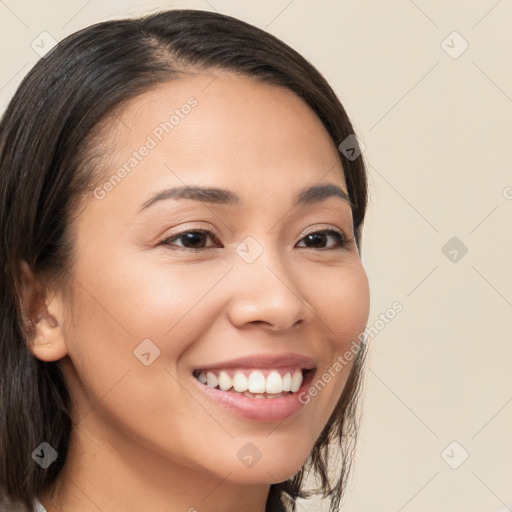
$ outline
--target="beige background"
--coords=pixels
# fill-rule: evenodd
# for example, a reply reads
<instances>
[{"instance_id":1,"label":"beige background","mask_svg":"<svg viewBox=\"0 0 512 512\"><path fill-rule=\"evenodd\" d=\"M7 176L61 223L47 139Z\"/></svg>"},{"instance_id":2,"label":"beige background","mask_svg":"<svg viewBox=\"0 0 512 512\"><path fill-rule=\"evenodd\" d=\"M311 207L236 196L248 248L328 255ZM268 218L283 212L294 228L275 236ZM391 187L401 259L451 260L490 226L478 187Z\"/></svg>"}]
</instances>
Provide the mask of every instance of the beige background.
<instances>
[{"instance_id":1,"label":"beige background","mask_svg":"<svg viewBox=\"0 0 512 512\"><path fill-rule=\"evenodd\" d=\"M363 155L370 169L371 203L364 238L364 259L371 283L372 303L369 326L397 300L405 308L370 341L369 369L365 381L363 420L353 473L342 510L347 512L498 511L512 510L512 270L512 179L510 150L512 129L512 6L510 0L489 0L454 2L417 0L369 1L245 1L223 0L168 2L135 2L116 0L29 1L1 0L0 5L0 112L4 109L23 76L39 58L30 45L44 30L58 40L85 26L100 21L174 6L214 10L241 18L275 34L310 59L329 80L345 106L366 149ZM441 249L454 236L469 249L463 257L455 246ZM322 510L321 504L301 504L298 510ZM459 465L466 451L470 456L456 469L450 467Z\"/></svg>"}]
</instances>

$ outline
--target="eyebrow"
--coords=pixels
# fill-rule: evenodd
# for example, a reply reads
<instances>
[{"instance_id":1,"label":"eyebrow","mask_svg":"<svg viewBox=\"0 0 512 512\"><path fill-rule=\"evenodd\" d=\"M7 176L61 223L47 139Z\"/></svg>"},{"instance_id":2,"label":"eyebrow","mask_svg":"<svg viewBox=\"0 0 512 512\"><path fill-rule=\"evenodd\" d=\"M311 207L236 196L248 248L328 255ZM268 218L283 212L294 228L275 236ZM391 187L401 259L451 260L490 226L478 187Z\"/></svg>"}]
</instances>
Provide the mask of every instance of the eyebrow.
<instances>
[{"instance_id":1,"label":"eyebrow","mask_svg":"<svg viewBox=\"0 0 512 512\"><path fill-rule=\"evenodd\" d=\"M241 198L237 194L227 189L195 186L181 186L163 190L154 194L140 206L139 212L162 200L175 199L188 199L208 203L226 205L241 205ZM353 208L354 205L346 192L341 188L334 184L329 183L303 188L297 195L292 207L305 206L320 202L331 197L336 197L347 203Z\"/></svg>"}]
</instances>

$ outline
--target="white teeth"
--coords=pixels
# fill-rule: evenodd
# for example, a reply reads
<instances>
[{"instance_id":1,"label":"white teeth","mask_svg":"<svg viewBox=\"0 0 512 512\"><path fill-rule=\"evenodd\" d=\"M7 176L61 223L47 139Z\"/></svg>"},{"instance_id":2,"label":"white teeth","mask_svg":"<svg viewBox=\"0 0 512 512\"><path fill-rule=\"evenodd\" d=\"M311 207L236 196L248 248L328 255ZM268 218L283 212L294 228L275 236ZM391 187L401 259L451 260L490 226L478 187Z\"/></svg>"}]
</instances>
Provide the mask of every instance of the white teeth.
<instances>
[{"instance_id":1,"label":"white teeth","mask_svg":"<svg viewBox=\"0 0 512 512\"><path fill-rule=\"evenodd\" d=\"M291 381L291 391L294 392L298 391L298 390L302 384L303 380L302 372L298 371L296 371L293 375Z\"/></svg>"},{"instance_id":2,"label":"white teeth","mask_svg":"<svg viewBox=\"0 0 512 512\"><path fill-rule=\"evenodd\" d=\"M288 373L286 373L282 379L282 390L284 391L288 391L288 393L291 389L291 375L288 371Z\"/></svg>"},{"instance_id":3,"label":"white teeth","mask_svg":"<svg viewBox=\"0 0 512 512\"><path fill-rule=\"evenodd\" d=\"M218 384L218 380L216 375L210 372L207 372L206 379L207 377L207 385L210 387L216 387Z\"/></svg>"},{"instance_id":4,"label":"white teeth","mask_svg":"<svg viewBox=\"0 0 512 512\"><path fill-rule=\"evenodd\" d=\"M262 372L257 370L250 373L248 381L248 388L251 393L266 393L266 381L264 376Z\"/></svg>"},{"instance_id":5,"label":"white teeth","mask_svg":"<svg viewBox=\"0 0 512 512\"><path fill-rule=\"evenodd\" d=\"M244 373L240 372L236 372L233 378L233 386L236 392L246 392L248 389L248 379Z\"/></svg>"},{"instance_id":6,"label":"white teeth","mask_svg":"<svg viewBox=\"0 0 512 512\"><path fill-rule=\"evenodd\" d=\"M303 375L301 370L296 370L294 373L288 372L283 376L276 370L271 370L266 379L262 371L258 370L254 370L248 376L240 371L236 371L231 378L226 371L220 371L218 376L212 372L201 372L197 374L197 379L202 383L214 388L218 387L222 391L234 390L252 398L265 398L264 393L273 397L284 396L289 392L296 392L301 386L303 382Z\"/></svg>"},{"instance_id":7,"label":"white teeth","mask_svg":"<svg viewBox=\"0 0 512 512\"><path fill-rule=\"evenodd\" d=\"M226 391L233 387L233 381L229 375L223 371L221 371L218 378L218 383L219 387L222 391Z\"/></svg>"},{"instance_id":8,"label":"white teeth","mask_svg":"<svg viewBox=\"0 0 512 512\"><path fill-rule=\"evenodd\" d=\"M276 371L272 371L268 376L266 380L266 392L273 394L281 393L283 391L282 378L280 374Z\"/></svg>"},{"instance_id":9,"label":"white teeth","mask_svg":"<svg viewBox=\"0 0 512 512\"><path fill-rule=\"evenodd\" d=\"M242 394L250 398L264 398L265 396L266 395L258 394L253 394L248 391L246 391ZM275 395L269 394L265 397L267 398L278 398L283 397L288 395L288 393L286 392L281 392L283 393L273 394Z\"/></svg>"}]
</instances>

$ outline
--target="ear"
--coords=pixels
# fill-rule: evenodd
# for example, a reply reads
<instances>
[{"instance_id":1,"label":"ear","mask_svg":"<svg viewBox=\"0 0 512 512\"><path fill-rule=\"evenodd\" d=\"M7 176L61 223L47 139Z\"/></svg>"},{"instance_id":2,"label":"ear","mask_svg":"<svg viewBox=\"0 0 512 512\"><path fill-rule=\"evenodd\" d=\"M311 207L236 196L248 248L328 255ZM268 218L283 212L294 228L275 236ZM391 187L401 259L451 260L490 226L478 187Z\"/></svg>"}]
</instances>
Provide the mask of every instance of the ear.
<instances>
[{"instance_id":1,"label":"ear","mask_svg":"<svg viewBox=\"0 0 512 512\"><path fill-rule=\"evenodd\" d=\"M20 261L21 283L22 287L21 294L21 300L25 330L27 334L27 346L34 356L43 361L49 362L61 359L68 354L64 334L64 315L63 300L60 294L56 293L51 297L35 276L26 261Z\"/></svg>"}]
</instances>

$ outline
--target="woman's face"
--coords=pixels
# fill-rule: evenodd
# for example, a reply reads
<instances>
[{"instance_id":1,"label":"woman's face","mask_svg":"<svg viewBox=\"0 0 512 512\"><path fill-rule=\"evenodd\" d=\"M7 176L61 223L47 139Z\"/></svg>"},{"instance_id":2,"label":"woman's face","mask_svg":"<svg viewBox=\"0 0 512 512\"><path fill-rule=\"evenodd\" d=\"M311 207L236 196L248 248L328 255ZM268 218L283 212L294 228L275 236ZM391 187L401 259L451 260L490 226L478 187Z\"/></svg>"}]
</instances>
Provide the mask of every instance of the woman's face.
<instances>
[{"instance_id":1,"label":"woman's face","mask_svg":"<svg viewBox=\"0 0 512 512\"><path fill-rule=\"evenodd\" d=\"M61 362L75 405L76 435L95 439L95 443L148 470L153 462L243 483L270 483L286 479L302 467L339 399L352 365L334 366L365 328L369 309L368 281L353 238L351 207L342 196L347 188L337 149L313 111L290 91L224 73L219 76L203 75L164 84L127 104L102 133L102 142L108 149L101 180L72 226L77 257L71 270L72 300L65 302L68 314L62 323L67 356ZM300 385L300 391L280 397L251 397L238 392L213 388L216 376L224 387L269 389L271 395ZM297 397L329 371L322 390L301 403ZM306 188L332 184L331 194L311 193L302 194ZM210 189L196 194L175 192L184 186ZM227 191L211 193L213 188Z\"/></svg>"}]
</instances>

